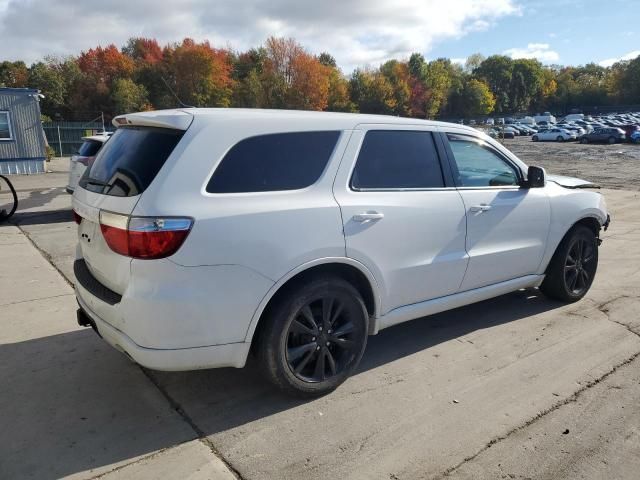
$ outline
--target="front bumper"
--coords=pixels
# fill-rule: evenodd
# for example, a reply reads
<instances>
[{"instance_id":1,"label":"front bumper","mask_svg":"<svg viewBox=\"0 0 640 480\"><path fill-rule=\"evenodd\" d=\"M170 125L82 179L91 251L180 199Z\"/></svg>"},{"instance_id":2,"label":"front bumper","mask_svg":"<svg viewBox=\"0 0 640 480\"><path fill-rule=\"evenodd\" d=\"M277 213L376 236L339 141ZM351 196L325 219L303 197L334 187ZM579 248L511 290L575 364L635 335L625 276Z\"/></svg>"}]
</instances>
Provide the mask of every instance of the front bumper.
<instances>
[{"instance_id":1,"label":"front bumper","mask_svg":"<svg viewBox=\"0 0 640 480\"><path fill-rule=\"evenodd\" d=\"M94 329L105 341L118 350L124 353L137 363L149 369L168 371L179 371L226 367L242 368L245 364L251 344L247 342L179 349L158 349L146 348L138 345L124 333L104 321L90 310L80 295L76 292L78 302L82 311L90 320L90 324Z\"/></svg>"}]
</instances>

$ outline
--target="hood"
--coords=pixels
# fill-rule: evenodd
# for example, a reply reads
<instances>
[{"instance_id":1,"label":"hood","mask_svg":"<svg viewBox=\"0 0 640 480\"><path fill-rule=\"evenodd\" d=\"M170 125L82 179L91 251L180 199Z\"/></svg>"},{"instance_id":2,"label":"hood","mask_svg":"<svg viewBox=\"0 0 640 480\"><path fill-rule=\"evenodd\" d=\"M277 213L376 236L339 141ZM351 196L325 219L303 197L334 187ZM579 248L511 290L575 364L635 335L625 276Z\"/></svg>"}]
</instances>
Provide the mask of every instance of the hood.
<instances>
[{"instance_id":1,"label":"hood","mask_svg":"<svg viewBox=\"0 0 640 480\"><path fill-rule=\"evenodd\" d=\"M557 175L546 175L546 180L553 182L563 187L576 189L581 188L591 188L598 189L602 187L589 181L577 178Z\"/></svg>"}]
</instances>

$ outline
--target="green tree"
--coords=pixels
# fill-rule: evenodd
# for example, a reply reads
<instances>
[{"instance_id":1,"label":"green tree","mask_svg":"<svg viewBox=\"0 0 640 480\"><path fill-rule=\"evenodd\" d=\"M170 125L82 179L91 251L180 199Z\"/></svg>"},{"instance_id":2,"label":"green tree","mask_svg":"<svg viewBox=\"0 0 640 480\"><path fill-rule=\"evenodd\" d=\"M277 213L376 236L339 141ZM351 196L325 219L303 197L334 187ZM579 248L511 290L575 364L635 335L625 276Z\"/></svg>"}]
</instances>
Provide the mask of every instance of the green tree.
<instances>
[{"instance_id":1,"label":"green tree","mask_svg":"<svg viewBox=\"0 0 640 480\"><path fill-rule=\"evenodd\" d=\"M473 74L487 83L496 98L496 102L495 111L498 113L509 112L511 107L510 95L513 70L513 60L507 56L499 55L493 55L484 60L477 68L473 70Z\"/></svg>"},{"instance_id":2,"label":"green tree","mask_svg":"<svg viewBox=\"0 0 640 480\"><path fill-rule=\"evenodd\" d=\"M111 93L111 98L115 109L113 113L118 114L140 111L150 109L148 101L148 92L144 86L136 84L133 80L126 78L122 78L114 81Z\"/></svg>"},{"instance_id":3,"label":"green tree","mask_svg":"<svg viewBox=\"0 0 640 480\"><path fill-rule=\"evenodd\" d=\"M486 115L492 112L495 105L495 98L489 87L484 81L472 78L471 77L464 85L462 94L464 110L464 116L469 117L481 115Z\"/></svg>"}]
</instances>

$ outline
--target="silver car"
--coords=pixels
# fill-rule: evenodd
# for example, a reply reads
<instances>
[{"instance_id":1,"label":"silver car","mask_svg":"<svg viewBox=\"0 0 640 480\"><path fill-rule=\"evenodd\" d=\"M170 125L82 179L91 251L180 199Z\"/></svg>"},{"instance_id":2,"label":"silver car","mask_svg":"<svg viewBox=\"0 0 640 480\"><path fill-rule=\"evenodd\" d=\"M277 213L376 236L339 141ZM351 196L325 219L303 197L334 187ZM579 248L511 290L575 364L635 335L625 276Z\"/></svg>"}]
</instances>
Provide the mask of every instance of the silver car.
<instances>
[{"instance_id":1,"label":"silver car","mask_svg":"<svg viewBox=\"0 0 640 480\"><path fill-rule=\"evenodd\" d=\"M112 132L105 132L97 135L82 137L83 143L76 153L72 156L70 160L69 177L68 184L66 188L67 193L72 194L76 187L86 168L92 164L99 150L112 134Z\"/></svg>"}]
</instances>

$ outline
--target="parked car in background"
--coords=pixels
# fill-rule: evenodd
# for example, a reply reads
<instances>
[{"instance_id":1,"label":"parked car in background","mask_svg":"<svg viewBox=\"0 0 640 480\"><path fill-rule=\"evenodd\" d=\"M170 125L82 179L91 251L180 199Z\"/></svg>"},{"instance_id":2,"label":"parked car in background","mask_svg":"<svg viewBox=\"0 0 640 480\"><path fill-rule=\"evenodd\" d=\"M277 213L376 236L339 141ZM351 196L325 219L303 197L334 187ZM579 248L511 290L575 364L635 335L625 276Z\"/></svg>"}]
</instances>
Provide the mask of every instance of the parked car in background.
<instances>
[{"instance_id":1,"label":"parked car in background","mask_svg":"<svg viewBox=\"0 0 640 480\"><path fill-rule=\"evenodd\" d=\"M545 124L551 123L554 124L557 122L556 117L554 116L549 112L545 112L541 115L537 115L533 117L536 123L539 124L542 122L545 122Z\"/></svg>"},{"instance_id":2,"label":"parked car in background","mask_svg":"<svg viewBox=\"0 0 640 480\"><path fill-rule=\"evenodd\" d=\"M584 114L578 113L574 113L576 114L569 114L565 116L562 120L564 121L562 122L567 122L579 120L584 120Z\"/></svg>"},{"instance_id":3,"label":"parked car in background","mask_svg":"<svg viewBox=\"0 0 640 480\"><path fill-rule=\"evenodd\" d=\"M488 131L488 135L492 138L501 139L501 138L508 139L512 139L516 136L513 130L511 129L504 129L499 127L497 128L492 128Z\"/></svg>"},{"instance_id":4,"label":"parked car in background","mask_svg":"<svg viewBox=\"0 0 640 480\"><path fill-rule=\"evenodd\" d=\"M560 142L574 140L577 138L575 134L567 130L558 128L552 128L543 132L538 132L532 136L532 141L556 141Z\"/></svg>"},{"instance_id":5,"label":"parked car in background","mask_svg":"<svg viewBox=\"0 0 640 480\"><path fill-rule=\"evenodd\" d=\"M76 154L71 157L69 171L68 184L66 188L66 192L72 194L85 171L87 167L91 165L100 149L112 134L112 132L105 132L97 135L84 137L82 138L83 142Z\"/></svg>"},{"instance_id":6,"label":"parked car in background","mask_svg":"<svg viewBox=\"0 0 640 480\"><path fill-rule=\"evenodd\" d=\"M627 124L620 127L625 133L626 137L630 141L631 141L631 137L633 133L640 130L640 126L639 126L635 124Z\"/></svg>"},{"instance_id":7,"label":"parked car in background","mask_svg":"<svg viewBox=\"0 0 640 480\"><path fill-rule=\"evenodd\" d=\"M640 131L636 131L632 133L630 139L631 142L636 144L640 144Z\"/></svg>"},{"instance_id":8,"label":"parked car in background","mask_svg":"<svg viewBox=\"0 0 640 480\"><path fill-rule=\"evenodd\" d=\"M597 270L600 231L610 223L603 195L581 179L547 176L542 168L526 165L505 147L475 129L458 125L385 116L248 109L183 109L130 114L113 119L120 128L104 146L72 196L78 228L78 245L74 267L79 323L96 329L103 339L148 369L187 370L220 367L243 367L251 351L265 376L284 391L301 396L322 395L336 388L356 370L370 335L393 325L522 289L539 287L547 296L565 302L577 302L589 291Z\"/></svg>"},{"instance_id":9,"label":"parked car in background","mask_svg":"<svg viewBox=\"0 0 640 480\"><path fill-rule=\"evenodd\" d=\"M626 135L623 129L617 128L608 127L606 128L601 128L597 129L590 133L584 135L580 138L580 142L584 144L589 143L603 142L611 144L622 142L626 141Z\"/></svg>"}]
</instances>

